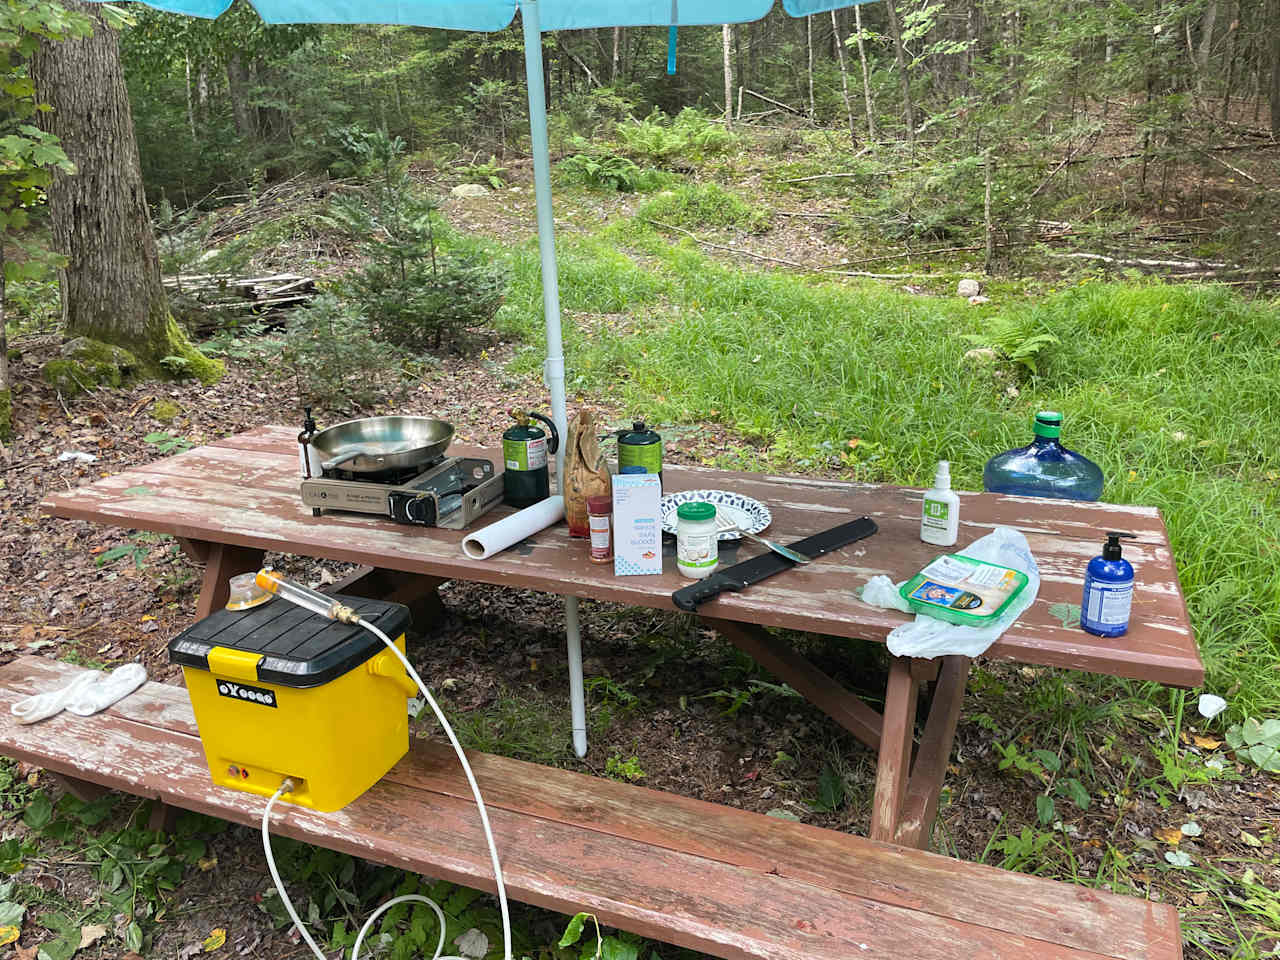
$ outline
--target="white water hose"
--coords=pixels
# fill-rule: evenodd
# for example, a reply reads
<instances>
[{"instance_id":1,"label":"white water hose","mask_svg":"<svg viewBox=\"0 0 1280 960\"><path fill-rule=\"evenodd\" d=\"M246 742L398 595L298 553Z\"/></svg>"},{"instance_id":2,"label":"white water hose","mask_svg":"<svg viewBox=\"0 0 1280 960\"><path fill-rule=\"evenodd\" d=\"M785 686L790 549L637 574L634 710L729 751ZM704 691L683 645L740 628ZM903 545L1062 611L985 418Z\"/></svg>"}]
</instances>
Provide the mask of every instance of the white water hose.
<instances>
[{"instance_id":1,"label":"white water hose","mask_svg":"<svg viewBox=\"0 0 1280 960\"><path fill-rule=\"evenodd\" d=\"M257 575L257 584L274 594L327 618L360 625L375 634L397 658L417 686L444 730L460 762L476 803L494 872L504 937L504 958L512 960L511 925L503 876L485 805L471 768L455 734L428 688L404 654L382 630L360 617L355 611L330 597L282 578L267 569ZM288 914L317 960L328 960L306 929L286 891L277 869L270 844L269 823L273 806L280 797L294 789L293 780L286 779L267 803L262 820L262 838L269 871ZM374 922L391 907L404 902L424 902L436 913L440 926L440 938L432 960L471 960L463 957L442 956L445 934L445 917L439 906L429 898L421 895L405 895L385 902L365 921L353 945L350 960L358 960L360 947Z\"/></svg>"}]
</instances>

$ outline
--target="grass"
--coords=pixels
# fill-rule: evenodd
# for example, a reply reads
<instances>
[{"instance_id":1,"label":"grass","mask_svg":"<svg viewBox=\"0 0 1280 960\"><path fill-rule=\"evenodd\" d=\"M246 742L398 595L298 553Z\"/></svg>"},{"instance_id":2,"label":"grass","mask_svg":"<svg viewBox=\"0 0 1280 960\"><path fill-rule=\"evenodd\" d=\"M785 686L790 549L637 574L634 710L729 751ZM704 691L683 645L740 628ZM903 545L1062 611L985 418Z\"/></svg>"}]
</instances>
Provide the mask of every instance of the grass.
<instances>
[{"instance_id":1,"label":"grass","mask_svg":"<svg viewBox=\"0 0 1280 960\"><path fill-rule=\"evenodd\" d=\"M681 424L722 423L750 442L717 460L727 466L838 470L850 479L927 485L937 459L950 459L957 487L980 490L982 465L992 454L1027 441L1034 411L1048 407L1065 412L1065 442L1099 462L1107 478L1104 500L1161 507L1208 674L1207 688L1229 698L1231 719L1280 714L1280 564L1280 448L1274 425L1280 417L1280 307L1243 300L1223 288L1087 281L1022 303L1012 294L977 309L956 298L921 297L874 285L853 285L723 265L688 244L671 245L637 219L614 223L595 235L576 235L561 243L561 287L571 388L610 392L654 422ZM1059 342L1038 354L1039 376L1004 366L974 368L962 356L1003 312L1024 326L1054 334ZM515 279L499 321L531 344L520 362L530 368L541 362L542 322L535 249L530 243L510 253ZM1101 680L1143 700L1168 698L1159 688Z\"/></svg>"}]
</instances>

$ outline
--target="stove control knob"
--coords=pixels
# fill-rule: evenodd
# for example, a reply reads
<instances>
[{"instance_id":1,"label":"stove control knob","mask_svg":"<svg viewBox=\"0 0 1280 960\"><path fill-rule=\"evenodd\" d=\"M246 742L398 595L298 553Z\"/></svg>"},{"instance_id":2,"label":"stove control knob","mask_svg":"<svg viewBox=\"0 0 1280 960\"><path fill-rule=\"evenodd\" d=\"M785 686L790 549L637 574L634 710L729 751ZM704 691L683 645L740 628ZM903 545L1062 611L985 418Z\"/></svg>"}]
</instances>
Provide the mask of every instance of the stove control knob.
<instances>
[{"instance_id":1,"label":"stove control knob","mask_svg":"<svg viewBox=\"0 0 1280 960\"><path fill-rule=\"evenodd\" d=\"M388 507L390 515L395 521L431 526L435 524L435 511L434 502L426 495L417 495L400 491L394 491L388 494Z\"/></svg>"}]
</instances>

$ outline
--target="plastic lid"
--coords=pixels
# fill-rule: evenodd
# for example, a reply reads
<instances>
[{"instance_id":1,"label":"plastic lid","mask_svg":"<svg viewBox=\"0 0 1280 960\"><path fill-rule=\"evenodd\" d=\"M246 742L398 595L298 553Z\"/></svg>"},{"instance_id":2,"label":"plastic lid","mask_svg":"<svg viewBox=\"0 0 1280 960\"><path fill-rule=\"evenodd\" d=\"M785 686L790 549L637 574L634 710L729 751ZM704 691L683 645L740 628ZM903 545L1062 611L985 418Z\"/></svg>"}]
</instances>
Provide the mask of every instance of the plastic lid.
<instances>
[{"instance_id":1,"label":"plastic lid","mask_svg":"<svg viewBox=\"0 0 1280 960\"><path fill-rule=\"evenodd\" d=\"M951 480L949 466L949 461L943 460L938 461L935 479L935 488L942 489L950 489L951 485Z\"/></svg>"},{"instance_id":2,"label":"plastic lid","mask_svg":"<svg viewBox=\"0 0 1280 960\"><path fill-rule=\"evenodd\" d=\"M611 514L613 509L612 497L604 495L595 495L586 497L586 502L589 514L596 515Z\"/></svg>"},{"instance_id":3,"label":"plastic lid","mask_svg":"<svg viewBox=\"0 0 1280 960\"><path fill-rule=\"evenodd\" d=\"M677 518L692 521L705 521L714 519L716 515L716 508L712 503L701 501L682 503L677 507Z\"/></svg>"},{"instance_id":4,"label":"plastic lid","mask_svg":"<svg viewBox=\"0 0 1280 960\"><path fill-rule=\"evenodd\" d=\"M1036 416L1034 426L1034 433L1038 436L1050 439L1060 438L1062 419L1061 413L1053 411L1040 411Z\"/></svg>"},{"instance_id":5,"label":"plastic lid","mask_svg":"<svg viewBox=\"0 0 1280 960\"><path fill-rule=\"evenodd\" d=\"M282 599L273 598L271 602L239 613L221 609L183 631L168 643L171 663L208 670L208 654L215 647L258 654L257 680L295 688L309 688L333 680L372 658L386 647L373 633L361 627L328 620ZM396 639L411 623L408 608L399 604L335 594L334 598L355 609L359 615Z\"/></svg>"}]
</instances>

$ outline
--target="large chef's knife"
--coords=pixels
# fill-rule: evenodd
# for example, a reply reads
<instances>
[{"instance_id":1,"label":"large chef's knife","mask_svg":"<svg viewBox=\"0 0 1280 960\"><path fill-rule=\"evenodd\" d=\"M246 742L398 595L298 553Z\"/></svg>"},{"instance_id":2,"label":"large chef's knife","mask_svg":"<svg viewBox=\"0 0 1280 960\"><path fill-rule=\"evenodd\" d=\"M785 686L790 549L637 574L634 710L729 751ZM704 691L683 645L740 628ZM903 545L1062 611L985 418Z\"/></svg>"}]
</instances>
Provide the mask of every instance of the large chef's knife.
<instances>
[{"instance_id":1,"label":"large chef's knife","mask_svg":"<svg viewBox=\"0 0 1280 960\"><path fill-rule=\"evenodd\" d=\"M796 563L772 551L716 572L709 576L673 593L671 598L678 608L693 612L699 604L727 591L740 591L746 587L785 570L795 567ZM787 545L793 549L813 559L875 534L878 528L874 521L866 516Z\"/></svg>"}]
</instances>

